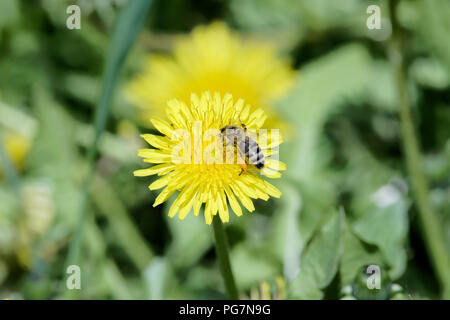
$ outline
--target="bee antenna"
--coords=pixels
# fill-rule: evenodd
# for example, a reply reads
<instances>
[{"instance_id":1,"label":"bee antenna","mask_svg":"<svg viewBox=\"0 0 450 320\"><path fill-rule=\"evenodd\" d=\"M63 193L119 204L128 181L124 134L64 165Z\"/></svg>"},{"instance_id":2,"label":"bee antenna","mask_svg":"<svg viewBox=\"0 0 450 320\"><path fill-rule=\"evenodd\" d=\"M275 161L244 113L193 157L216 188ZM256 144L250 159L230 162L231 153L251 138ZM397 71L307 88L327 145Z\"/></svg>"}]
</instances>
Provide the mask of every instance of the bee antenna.
<instances>
[{"instance_id":1,"label":"bee antenna","mask_svg":"<svg viewBox=\"0 0 450 320\"><path fill-rule=\"evenodd\" d=\"M240 115L239 117L239 121L242 128L244 128L245 131L247 131L247 128L245 124L243 123L242 122L240 118Z\"/></svg>"}]
</instances>

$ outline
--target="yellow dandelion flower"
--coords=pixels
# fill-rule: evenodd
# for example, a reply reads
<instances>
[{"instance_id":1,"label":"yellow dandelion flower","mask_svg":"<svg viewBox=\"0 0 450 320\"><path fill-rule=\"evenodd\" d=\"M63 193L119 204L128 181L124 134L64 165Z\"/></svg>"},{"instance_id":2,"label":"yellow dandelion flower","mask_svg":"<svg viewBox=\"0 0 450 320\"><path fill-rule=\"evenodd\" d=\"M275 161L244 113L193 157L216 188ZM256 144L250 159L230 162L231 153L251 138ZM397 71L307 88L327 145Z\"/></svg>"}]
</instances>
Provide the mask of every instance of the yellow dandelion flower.
<instances>
[{"instance_id":1,"label":"yellow dandelion flower","mask_svg":"<svg viewBox=\"0 0 450 320\"><path fill-rule=\"evenodd\" d=\"M190 36L180 38L174 42L173 56L161 55L150 55L143 72L132 80L128 88L128 98L142 110L143 119L148 119L149 115L156 115L160 116L164 114L163 106L172 98L178 98L188 105L191 93L200 94L205 91L218 92L223 95L229 93L244 100L252 106L257 106L263 109L268 115L266 127L284 129L289 126L275 113L272 107L274 101L282 97L292 85L294 78L294 73L286 60L278 58L274 48L269 45L253 41L244 42L222 22L216 22L206 26L195 27Z\"/></svg>"},{"instance_id":2,"label":"yellow dandelion flower","mask_svg":"<svg viewBox=\"0 0 450 320\"><path fill-rule=\"evenodd\" d=\"M180 219L184 219L192 208L195 215L199 214L200 208L205 204L204 214L206 223L210 224L217 212L224 223L229 221L228 204L237 216L242 216L241 204L250 212L254 210L252 199L262 199L267 200L270 196L279 198L282 194L277 188L263 179L262 174L270 178L277 178L281 176L279 171L287 169L285 164L273 158L278 155L274 149L282 142L277 130L272 130L268 133L260 130L266 118L265 114L260 108L250 113L250 106L241 99L234 101L231 94L220 95L217 91L213 96L207 91L200 96L192 93L189 108L181 99L173 99L168 102L166 111L169 122L157 117L151 120L154 126L163 136L148 134L141 135L154 149L140 149L138 155L144 158L144 162L158 164L148 168L135 171L134 176L147 176L156 174L161 177L148 187L152 190L164 188L155 201L154 206L161 204L178 190L179 194L169 210L169 216L173 217L178 213ZM265 159L264 169L260 171L251 165L242 173L241 164L234 161L221 163L226 147L217 151L213 148L223 143L220 129L232 125L239 125L243 123L247 127L249 133L258 131L256 137ZM189 146L184 149L179 146Z\"/></svg>"}]
</instances>

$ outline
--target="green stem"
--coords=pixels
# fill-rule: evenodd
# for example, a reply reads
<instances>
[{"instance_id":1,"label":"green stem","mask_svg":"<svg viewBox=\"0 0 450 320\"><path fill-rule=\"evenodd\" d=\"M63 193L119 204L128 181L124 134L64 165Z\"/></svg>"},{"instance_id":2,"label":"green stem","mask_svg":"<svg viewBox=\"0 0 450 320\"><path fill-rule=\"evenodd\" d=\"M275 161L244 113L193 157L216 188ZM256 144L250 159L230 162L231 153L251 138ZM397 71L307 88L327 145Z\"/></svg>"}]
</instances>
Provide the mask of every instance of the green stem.
<instances>
[{"instance_id":1,"label":"green stem","mask_svg":"<svg viewBox=\"0 0 450 320\"><path fill-rule=\"evenodd\" d=\"M430 200L428 183L421 167L421 155L411 112L411 104L408 92L405 68L403 60L401 40L395 13L398 0L390 0L390 11L393 33L391 45L390 59L395 70L397 86L399 94L399 110L401 125L401 130L408 174L411 180L412 188L418 210L423 235L434 270L444 290L448 291L450 287L450 261L443 234L441 227L432 207Z\"/></svg>"},{"instance_id":2,"label":"green stem","mask_svg":"<svg viewBox=\"0 0 450 320\"><path fill-rule=\"evenodd\" d=\"M227 293L230 299L234 300L238 300L238 294L232 270L229 257L229 253L226 235L223 226L222 222L219 217L213 217L213 225L215 240L216 252L218 259L222 276L223 277Z\"/></svg>"}]
</instances>

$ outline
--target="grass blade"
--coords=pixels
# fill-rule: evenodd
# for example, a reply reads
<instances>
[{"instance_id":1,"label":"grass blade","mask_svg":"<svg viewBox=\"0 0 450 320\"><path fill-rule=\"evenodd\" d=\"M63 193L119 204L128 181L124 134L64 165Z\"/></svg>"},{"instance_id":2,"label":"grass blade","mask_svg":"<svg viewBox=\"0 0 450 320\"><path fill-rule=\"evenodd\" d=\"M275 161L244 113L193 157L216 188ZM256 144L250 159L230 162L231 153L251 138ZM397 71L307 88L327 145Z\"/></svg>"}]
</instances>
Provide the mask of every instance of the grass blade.
<instances>
[{"instance_id":1,"label":"grass blade","mask_svg":"<svg viewBox=\"0 0 450 320\"><path fill-rule=\"evenodd\" d=\"M127 54L133 43L138 33L144 24L152 2L151 0L132 0L127 3L120 13L116 23L105 64L102 93L96 109L95 120L95 135L94 140L88 151L87 157L89 170L83 186L83 194L80 206L79 217L74 236L69 248L66 266L77 263L79 259L82 237L83 228L85 223L88 207L90 200L90 187L94 171L94 167L98 144L107 122L114 90L121 70Z\"/></svg>"}]
</instances>

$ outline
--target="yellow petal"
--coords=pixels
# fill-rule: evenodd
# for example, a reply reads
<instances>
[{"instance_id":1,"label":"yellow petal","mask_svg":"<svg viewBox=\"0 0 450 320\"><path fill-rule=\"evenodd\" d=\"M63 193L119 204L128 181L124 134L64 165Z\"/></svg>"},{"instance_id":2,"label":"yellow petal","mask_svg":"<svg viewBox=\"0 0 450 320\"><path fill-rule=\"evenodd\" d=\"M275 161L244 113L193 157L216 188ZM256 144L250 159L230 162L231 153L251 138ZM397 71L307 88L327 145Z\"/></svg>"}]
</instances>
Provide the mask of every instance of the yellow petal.
<instances>
[{"instance_id":1,"label":"yellow petal","mask_svg":"<svg viewBox=\"0 0 450 320\"><path fill-rule=\"evenodd\" d=\"M257 195L259 199L262 199L266 201L269 199L269 195L266 193L264 183L262 179L259 176L251 174L247 175L243 178L247 180L247 184L252 187L254 191Z\"/></svg>"},{"instance_id":2,"label":"yellow petal","mask_svg":"<svg viewBox=\"0 0 450 320\"><path fill-rule=\"evenodd\" d=\"M170 125L170 124L163 120L158 118L155 118L151 119L151 121L154 126L157 130L163 134L168 137L171 137L172 135L173 129Z\"/></svg>"},{"instance_id":3,"label":"yellow petal","mask_svg":"<svg viewBox=\"0 0 450 320\"><path fill-rule=\"evenodd\" d=\"M250 198L241 191L239 187L234 184L232 184L231 187L234 193L238 198L246 209L251 212L255 210L253 203Z\"/></svg>"},{"instance_id":4,"label":"yellow petal","mask_svg":"<svg viewBox=\"0 0 450 320\"><path fill-rule=\"evenodd\" d=\"M175 189L171 189L168 187L166 187L157 197L154 202L153 207L155 207L164 202L174 193Z\"/></svg>"},{"instance_id":5,"label":"yellow petal","mask_svg":"<svg viewBox=\"0 0 450 320\"><path fill-rule=\"evenodd\" d=\"M248 119L250 112L250 105L247 104L240 114L239 119L240 117L240 121L243 121L241 122L246 123Z\"/></svg>"},{"instance_id":6,"label":"yellow petal","mask_svg":"<svg viewBox=\"0 0 450 320\"><path fill-rule=\"evenodd\" d=\"M282 176L280 172L272 170L273 169L267 168L263 168L263 170L261 170L261 174L267 177L272 178L280 178Z\"/></svg>"},{"instance_id":7,"label":"yellow petal","mask_svg":"<svg viewBox=\"0 0 450 320\"><path fill-rule=\"evenodd\" d=\"M229 217L228 208L225 196L222 190L220 190L217 195L217 199L219 212L219 215L222 221L223 222L227 222L229 221Z\"/></svg>"},{"instance_id":8,"label":"yellow petal","mask_svg":"<svg viewBox=\"0 0 450 320\"><path fill-rule=\"evenodd\" d=\"M168 214L169 217L172 218L175 216L178 211L179 207L177 204L178 196L177 198L170 208Z\"/></svg>"},{"instance_id":9,"label":"yellow petal","mask_svg":"<svg viewBox=\"0 0 450 320\"><path fill-rule=\"evenodd\" d=\"M185 204L180 207L179 218L181 220L182 220L187 216L191 209L195 200L197 195L193 195L195 196L191 196L190 200Z\"/></svg>"},{"instance_id":10,"label":"yellow petal","mask_svg":"<svg viewBox=\"0 0 450 320\"><path fill-rule=\"evenodd\" d=\"M209 199L206 203L204 212L205 220L206 224L210 225L212 221L213 215L212 217L211 208L211 199Z\"/></svg>"},{"instance_id":11,"label":"yellow petal","mask_svg":"<svg viewBox=\"0 0 450 320\"><path fill-rule=\"evenodd\" d=\"M245 189L251 189L253 195L252 197L256 199L262 199L266 201L267 201L269 197L265 191L264 192L264 187L263 180L257 176L252 174L248 174L244 176L243 177L244 182L241 183L245 185L244 189L241 184L241 189L247 190Z\"/></svg>"},{"instance_id":12,"label":"yellow petal","mask_svg":"<svg viewBox=\"0 0 450 320\"><path fill-rule=\"evenodd\" d=\"M170 170L176 166L170 163L165 163L163 164L156 165L154 166L149 168L136 170L133 172L134 176L147 176Z\"/></svg>"},{"instance_id":13,"label":"yellow petal","mask_svg":"<svg viewBox=\"0 0 450 320\"><path fill-rule=\"evenodd\" d=\"M258 196L256 192L248 185L239 180L236 180L235 182L239 187L242 191L243 193L247 194L252 198L258 198Z\"/></svg>"},{"instance_id":14,"label":"yellow petal","mask_svg":"<svg viewBox=\"0 0 450 320\"><path fill-rule=\"evenodd\" d=\"M177 213L178 209L184 209L188 211L183 211L183 216L179 219L184 219L187 214L188 214L190 209L192 206L194 195L193 191L194 192L197 184L190 184L187 188L183 188L182 190L174 202L169 211L169 217L172 217ZM189 205L186 208L185 205ZM180 210L180 214L182 213L181 210Z\"/></svg>"},{"instance_id":15,"label":"yellow petal","mask_svg":"<svg viewBox=\"0 0 450 320\"><path fill-rule=\"evenodd\" d=\"M268 150L264 150L264 153L265 157L269 157L273 155L279 154L279 151L278 150L266 149Z\"/></svg>"},{"instance_id":16,"label":"yellow petal","mask_svg":"<svg viewBox=\"0 0 450 320\"><path fill-rule=\"evenodd\" d=\"M280 161L273 159L265 159L265 167L269 168L275 171L282 171L286 170L286 164Z\"/></svg>"},{"instance_id":17,"label":"yellow petal","mask_svg":"<svg viewBox=\"0 0 450 320\"><path fill-rule=\"evenodd\" d=\"M248 120L246 125L249 127L253 127L260 128L264 122L265 120L265 114L263 110L261 109L257 109L251 114Z\"/></svg>"},{"instance_id":18,"label":"yellow petal","mask_svg":"<svg viewBox=\"0 0 450 320\"><path fill-rule=\"evenodd\" d=\"M196 198L193 205L194 209L193 209L195 217L196 216L198 216L202 203L200 199L198 198L200 197L196 197Z\"/></svg>"},{"instance_id":19,"label":"yellow petal","mask_svg":"<svg viewBox=\"0 0 450 320\"><path fill-rule=\"evenodd\" d=\"M266 192L271 196L278 198L281 196L281 191L280 191L274 186L268 182L266 181L264 181L265 189Z\"/></svg>"},{"instance_id":20,"label":"yellow petal","mask_svg":"<svg viewBox=\"0 0 450 320\"><path fill-rule=\"evenodd\" d=\"M141 137L143 137L147 143L148 143L154 147L160 149L167 150L171 150L171 146L170 144L165 137L155 135L151 134L142 134Z\"/></svg>"},{"instance_id":21,"label":"yellow petal","mask_svg":"<svg viewBox=\"0 0 450 320\"><path fill-rule=\"evenodd\" d=\"M233 211L237 216L241 216L242 214L242 210L233 193L227 185L225 188L225 192L227 196L228 200Z\"/></svg>"},{"instance_id":22,"label":"yellow petal","mask_svg":"<svg viewBox=\"0 0 450 320\"><path fill-rule=\"evenodd\" d=\"M260 147L264 150L274 148L281 144L283 140L282 136L279 130L277 132L273 129L272 129L265 132L260 132L258 138L258 143Z\"/></svg>"},{"instance_id":23,"label":"yellow petal","mask_svg":"<svg viewBox=\"0 0 450 320\"><path fill-rule=\"evenodd\" d=\"M171 175L169 174L155 181L151 184L150 183L149 189L152 190L156 190L161 188L167 185L171 177Z\"/></svg>"},{"instance_id":24,"label":"yellow petal","mask_svg":"<svg viewBox=\"0 0 450 320\"><path fill-rule=\"evenodd\" d=\"M151 163L159 163L170 162L172 159L172 155L160 150L152 149L141 149L139 150L138 151L138 156L141 157L146 158L145 161Z\"/></svg>"}]
</instances>

